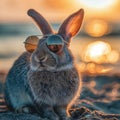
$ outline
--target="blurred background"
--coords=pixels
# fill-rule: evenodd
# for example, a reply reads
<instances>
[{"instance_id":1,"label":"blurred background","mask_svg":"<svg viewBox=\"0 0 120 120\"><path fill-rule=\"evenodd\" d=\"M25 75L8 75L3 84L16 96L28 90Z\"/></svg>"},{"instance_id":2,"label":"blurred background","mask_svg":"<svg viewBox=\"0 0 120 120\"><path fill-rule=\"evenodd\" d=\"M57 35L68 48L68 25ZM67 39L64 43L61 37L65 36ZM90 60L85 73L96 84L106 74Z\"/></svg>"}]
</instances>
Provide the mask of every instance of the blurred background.
<instances>
[{"instance_id":1,"label":"blurred background","mask_svg":"<svg viewBox=\"0 0 120 120\"><path fill-rule=\"evenodd\" d=\"M51 24L55 31L57 31L60 25L67 16L81 8L85 9L85 15L81 30L77 36L73 39L70 47L72 51L76 58L77 63L80 71L85 74L92 75L118 75L119 77L120 71L120 33L120 0L58 0L60 1L52 0L37 0L33 1L33 0L29 1L29 0L24 1L18 0L1 0L0 3L0 71L8 71L11 66L16 58L25 50L23 42L28 36L33 35L38 35L42 34L34 22L27 14L27 10L31 8L35 9L43 15Z\"/></svg>"},{"instance_id":2,"label":"blurred background","mask_svg":"<svg viewBox=\"0 0 120 120\"><path fill-rule=\"evenodd\" d=\"M35 9L43 15L47 19L56 32L60 25L68 16L81 8L83 8L85 12L85 15L81 30L73 40L70 47L76 59L75 58L79 70L83 75L82 83L83 81L83 86L79 102L80 106L85 106L91 110L99 110L103 112L108 113L120 114L120 0L57 0L12 0L0 0L0 100L2 95L4 86L2 84L5 80L6 74L10 68L17 57L25 51L24 42L27 37L33 35L40 35L42 34L34 22L27 14L27 10L31 8Z\"/></svg>"}]
</instances>

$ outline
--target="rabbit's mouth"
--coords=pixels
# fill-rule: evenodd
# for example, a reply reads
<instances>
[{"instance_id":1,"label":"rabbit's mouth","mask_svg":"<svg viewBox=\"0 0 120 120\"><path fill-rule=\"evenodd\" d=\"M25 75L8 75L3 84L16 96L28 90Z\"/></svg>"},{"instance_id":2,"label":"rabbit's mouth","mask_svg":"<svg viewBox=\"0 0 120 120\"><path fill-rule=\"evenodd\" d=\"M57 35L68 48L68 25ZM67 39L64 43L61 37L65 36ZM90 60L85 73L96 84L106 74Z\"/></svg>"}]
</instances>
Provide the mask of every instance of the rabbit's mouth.
<instances>
[{"instance_id":1,"label":"rabbit's mouth","mask_svg":"<svg viewBox=\"0 0 120 120\"><path fill-rule=\"evenodd\" d=\"M54 57L53 59L53 57L49 55L46 55L41 57L35 56L32 58L31 67L32 70L36 71L39 70L37 71L47 70L48 71L57 69L56 68L56 61Z\"/></svg>"},{"instance_id":2,"label":"rabbit's mouth","mask_svg":"<svg viewBox=\"0 0 120 120\"><path fill-rule=\"evenodd\" d=\"M51 66L43 63L39 63L39 64L34 65L36 64L33 65L32 63L30 66L31 70L36 71L55 71L56 70L56 66Z\"/></svg>"},{"instance_id":3,"label":"rabbit's mouth","mask_svg":"<svg viewBox=\"0 0 120 120\"><path fill-rule=\"evenodd\" d=\"M43 64L39 66L35 66L31 65L31 70L36 71L56 71L56 67L49 66L47 65L43 65Z\"/></svg>"},{"instance_id":4,"label":"rabbit's mouth","mask_svg":"<svg viewBox=\"0 0 120 120\"><path fill-rule=\"evenodd\" d=\"M38 63L40 63L40 67L43 67L44 69L45 65L41 62Z\"/></svg>"}]
</instances>

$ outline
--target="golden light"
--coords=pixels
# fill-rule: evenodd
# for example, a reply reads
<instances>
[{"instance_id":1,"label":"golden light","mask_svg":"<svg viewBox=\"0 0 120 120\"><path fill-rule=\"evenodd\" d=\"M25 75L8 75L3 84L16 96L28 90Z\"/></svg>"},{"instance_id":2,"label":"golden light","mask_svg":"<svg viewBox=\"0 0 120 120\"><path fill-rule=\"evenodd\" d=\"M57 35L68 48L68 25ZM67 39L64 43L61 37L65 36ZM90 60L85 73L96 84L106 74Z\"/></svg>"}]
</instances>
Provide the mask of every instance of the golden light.
<instances>
[{"instance_id":1,"label":"golden light","mask_svg":"<svg viewBox=\"0 0 120 120\"><path fill-rule=\"evenodd\" d=\"M119 54L116 50L112 50L111 46L109 46L111 45L107 43L102 41L97 41L89 44L88 45L85 49L85 52L83 54L83 60L87 62L104 63L116 63L119 59Z\"/></svg>"},{"instance_id":2,"label":"golden light","mask_svg":"<svg viewBox=\"0 0 120 120\"><path fill-rule=\"evenodd\" d=\"M99 63L106 62L106 55L110 53L111 49L111 46L107 43L101 41L98 41L94 42L88 45L85 51L84 56L84 60L88 62L91 61Z\"/></svg>"},{"instance_id":3,"label":"golden light","mask_svg":"<svg viewBox=\"0 0 120 120\"><path fill-rule=\"evenodd\" d=\"M103 20L97 19L95 19L90 21L86 24L85 29L85 31L91 36L96 37L100 37L106 34L110 31L110 27L109 27L108 23Z\"/></svg>"},{"instance_id":4,"label":"golden light","mask_svg":"<svg viewBox=\"0 0 120 120\"><path fill-rule=\"evenodd\" d=\"M116 3L117 0L103 0L105 1L97 0L76 0L79 2L84 6L89 7L87 8L92 8L99 9L109 7L115 3Z\"/></svg>"},{"instance_id":5,"label":"golden light","mask_svg":"<svg viewBox=\"0 0 120 120\"><path fill-rule=\"evenodd\" d=\"M113 49L112 48L109 43L101 41L95 41L97 42L93 42L87 45L87 47L86 47L82 56L82 60L84 61L83 63L85 64L81 64L80 69L83 69L80 71L85 71L91 74L103 74L109 72L113 69L112 64L114 64L118 62L119 58L119 52Z\"/></svg>"},{"instance_id":6,"label":"golden light","mask_svg":"<svg viewBox=\"0 0 120 120\"><path fill-rule=\"evenodd\" d=\"M95 87L96 85L96 83L93 79L90 83L91 88L92 87Z\"/></svg>"},{"instance_id":7,"label":"golden light","mask_svg":"<svg viewBox=\"0 0 120 120\"><path fill-rule=\"evenodd\" d=\"M109 63L116 63L118 61L119 57L119 53L117 51L113 50L107 55L107 59Z\"/></svg>"},{"instance_id":8,"label":"golden light","mask_svg":"<svg viewBox=\"0 0 120 120\"><path fill-rule=\"evenodd\" d=\"M95 71L96 65L93 63L88 63L86 69L89 73L94 74L96 73L96 69Z\"/></svg>"},{"instance_id":9,"label":"golden light","mask_svg":"<svg viewBox=\"0 0 120 120\"><path fill-rule=\"evenodd\" d=\"M83 72L84 72L86 68L86 64L81 62L81 63L77 65L78 70L82 73Z\"/></svg>"}]
</instances>

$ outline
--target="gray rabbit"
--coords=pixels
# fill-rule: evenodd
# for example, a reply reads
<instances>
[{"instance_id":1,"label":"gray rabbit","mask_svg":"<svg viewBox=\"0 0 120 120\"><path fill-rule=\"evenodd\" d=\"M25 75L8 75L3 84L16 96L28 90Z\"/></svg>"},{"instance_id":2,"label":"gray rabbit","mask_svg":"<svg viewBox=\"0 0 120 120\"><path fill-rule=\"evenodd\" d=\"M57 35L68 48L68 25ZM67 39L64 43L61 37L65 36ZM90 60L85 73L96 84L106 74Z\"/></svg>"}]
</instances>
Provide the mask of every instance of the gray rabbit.
<instances>
[{"instance_id":1,"label":"gray rabbit","mask_svg":"<svg viewBox=\"0 0 120 120\"><path fill-rule=\"evenodd\" d=\"M67 120L69 119L69 115L68 110L69 108L80 94L81 83L79 74L74 64L74 59L69 49L70 39L77 34L81 26L83 19L84 13L83 8L69 16L63 23L60 28L59 27L58 33L54 33L51 28L47 21L36 11L32 9L31 9L29 10L28 11L28 15L32 17L39 27L43 34L43 36L38 42L35 49L24 52L15 62L9 72L6 79L5 86L5 99L7 104L10 109L14 111L19 113L21 112L30 113L32 109L38 110L42 117L47 118L51 120Z\"/></svg>"}]
</instances>

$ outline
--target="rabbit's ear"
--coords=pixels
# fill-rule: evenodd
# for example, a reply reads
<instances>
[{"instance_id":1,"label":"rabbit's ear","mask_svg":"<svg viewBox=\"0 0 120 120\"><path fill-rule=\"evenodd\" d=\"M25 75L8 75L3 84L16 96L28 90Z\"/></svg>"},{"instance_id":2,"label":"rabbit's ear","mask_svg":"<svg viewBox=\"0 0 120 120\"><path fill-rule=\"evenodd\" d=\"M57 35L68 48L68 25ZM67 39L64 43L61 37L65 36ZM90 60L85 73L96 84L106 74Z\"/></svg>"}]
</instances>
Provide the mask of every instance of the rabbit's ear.
<instances>
[{"instance_id":1,"label":"rabbit's ear","mask_svg":"<svg viewBox=\"0 0 120 120\"><path fill-rule=\"evenodd\" d=\"M67 40L68 43L70 39L70 38L76 35L80 28L83 20L84 15L84 11L85 10L81 9L80 10L76 12L71 15L64 21L59 30L58 33L59 34L66 40Z\"/></svg>"},{"instance_id":2,"label":"rabbit's ear","mask_svg":"<svg viewBox=\"0 0 120 120\"><path fill-rule=\"evenodd\" d=\"M53 32L49 24L43 16L38 13L38 12L33 9L29 9L27 13L28 13L28 15L32 17L37 24L44 35L46 34L50 34L53 33Z\"/></svg>"}]
</instances>

